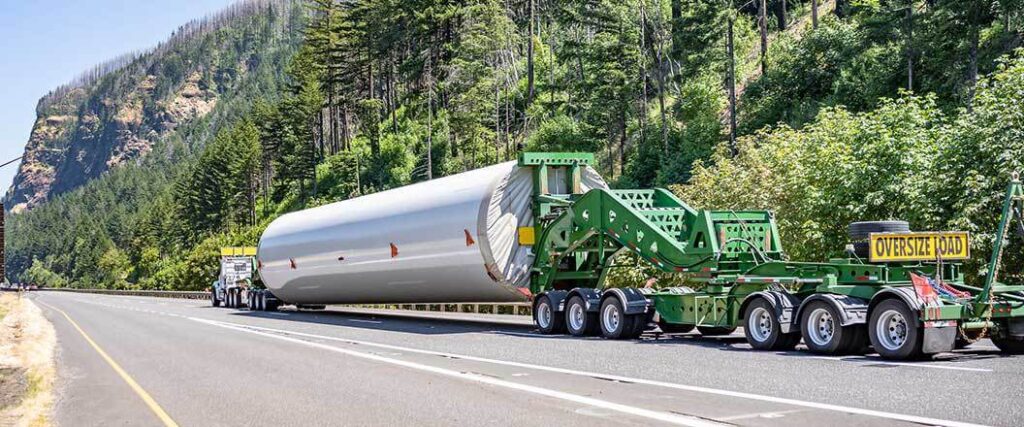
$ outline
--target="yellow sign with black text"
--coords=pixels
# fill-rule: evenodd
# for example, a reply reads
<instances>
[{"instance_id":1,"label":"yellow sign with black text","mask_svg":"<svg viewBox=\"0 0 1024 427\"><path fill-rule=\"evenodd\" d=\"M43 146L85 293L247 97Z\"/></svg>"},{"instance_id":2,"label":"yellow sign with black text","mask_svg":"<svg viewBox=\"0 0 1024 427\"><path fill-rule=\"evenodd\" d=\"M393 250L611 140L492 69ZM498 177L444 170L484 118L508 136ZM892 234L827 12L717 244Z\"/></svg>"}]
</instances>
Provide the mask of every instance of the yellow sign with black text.
<instances>
[{"instance_id":1,"label":"yellow sign with black text","mask_svg":"<svg viewBox=\"0 0 1024 427\"><path fill-rule=\"evenodd\" d=\"M869 261L874 262L931 261L944 260L961 260L969 258L970 254L969 241L969 232L912 232L910 233L870 233L869 238Z\"/></svg>"}]
</instances>

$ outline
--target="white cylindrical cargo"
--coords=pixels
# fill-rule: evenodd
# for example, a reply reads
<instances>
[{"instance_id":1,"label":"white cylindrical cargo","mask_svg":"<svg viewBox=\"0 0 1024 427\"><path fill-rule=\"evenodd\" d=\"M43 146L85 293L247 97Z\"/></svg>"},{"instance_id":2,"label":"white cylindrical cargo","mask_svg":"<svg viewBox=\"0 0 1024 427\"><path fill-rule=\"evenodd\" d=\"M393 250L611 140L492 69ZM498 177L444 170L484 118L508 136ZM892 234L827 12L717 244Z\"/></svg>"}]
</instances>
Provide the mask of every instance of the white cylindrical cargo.
<instances>
[{"instance_id":1,"label":"white cylindrical cargo","mask_svg":"<svg viewBox=\"0 0 1024 427\"><path fill-rule=\"evenodd\" d=\"M271 223L261 237L258 252L261 277L268 288L284 302L300 304L471 302L508 302L525 300L533 258L531 247L519 245L517 228L534 225L530 206L533 187L531 169L518 167L514 161L476 170L284 215ZM549 190L555 194L567 192L564 167L549 173ZM582 173L582 189L605 188L606 184L596 172L588 167Z\"/></svg>"}]
</instances>

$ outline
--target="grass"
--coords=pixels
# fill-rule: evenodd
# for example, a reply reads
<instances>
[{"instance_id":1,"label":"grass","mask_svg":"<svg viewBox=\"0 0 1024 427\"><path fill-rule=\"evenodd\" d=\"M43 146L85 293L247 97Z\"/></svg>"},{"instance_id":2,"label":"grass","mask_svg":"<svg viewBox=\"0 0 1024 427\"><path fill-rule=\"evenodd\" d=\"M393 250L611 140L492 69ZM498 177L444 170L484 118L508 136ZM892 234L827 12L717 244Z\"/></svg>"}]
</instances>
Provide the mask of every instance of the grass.
<instances>
[{"instance_id":1,"label":"grass","mask_svg":"<svg viewBox=\"0 0 1024 427\"><path fill-rule=\"evenodd\" d=\"M52 326L42 314L40 310L31 300L11 293L0 294L0 364L22 377L25 385L23 389L4 391L11 394L9 401L18 402L0 410L0 425L24 426L31 427L50 425L50 414L54 398L53 387L56 370L54 364L55 334Z\"/></svg>"}]
</instances>

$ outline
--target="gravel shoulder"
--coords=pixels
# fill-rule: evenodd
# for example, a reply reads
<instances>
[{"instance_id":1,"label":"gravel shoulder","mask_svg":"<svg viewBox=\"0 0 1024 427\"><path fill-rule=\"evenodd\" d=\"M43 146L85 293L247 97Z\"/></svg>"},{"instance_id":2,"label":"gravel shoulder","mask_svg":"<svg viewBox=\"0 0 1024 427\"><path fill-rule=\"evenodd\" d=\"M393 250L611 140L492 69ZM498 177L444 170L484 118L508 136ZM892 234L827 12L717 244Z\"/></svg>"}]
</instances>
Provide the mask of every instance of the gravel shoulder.
<instances>
[{"instance_id":1,"label":"gravel shoulder","mask_svg":"<svg viewBox=\"0 0 1024 427\"><path fill-rule=\"evenodd\" d=\"M0 385L0 425L23 426L49 426L54 397L53 390L55 374L54 352L55 348L55 335L53 327L45 318L39 308L29 298L23 298L20 294L7 292L0 294Z\"/></svg>"}]
</instances>

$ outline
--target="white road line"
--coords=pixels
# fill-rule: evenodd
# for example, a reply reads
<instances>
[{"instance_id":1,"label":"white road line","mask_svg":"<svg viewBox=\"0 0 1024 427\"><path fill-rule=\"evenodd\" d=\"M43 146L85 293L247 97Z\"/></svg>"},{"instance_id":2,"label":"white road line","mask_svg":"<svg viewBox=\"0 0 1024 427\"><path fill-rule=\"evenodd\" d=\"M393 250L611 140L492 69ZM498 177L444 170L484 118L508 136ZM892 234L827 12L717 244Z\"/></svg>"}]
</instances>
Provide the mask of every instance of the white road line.
<instances>
[{"instance_id":1,"label":"white road line","mask_svg":"<svg viewBox=\"0 0 1024 427\"><path fill-rule=\"evenodd\" d=\"M457 359L537 370L616 381L621 381L706 394L710 394L803 407L861 415L928 425L937 425L953 427L978 427L982 425L977 424L858 408L750 393L679 384L675 383L576 370L539 365L433 351L334 337L233 323L216 321L192 317L187 318L202 323L254 332L262 331L274 334L282 334L362 345L414 353L425 354Z\"/></svg>"},{"instance_id":2,"label":"white road line","mask_svg":"<svg viewBox=\"0 0 1024 427\"><path fill-rule=\"evenodd\" d=\"M384 323L381 321L372 320L358 319L346 319L347 321L365 323L379 324Z\"/></svg>"},{"instance_id":3,"label":"white road line","mask_svg":"<svg viewBox=\"0 0 1024 427\"><path fill-rule=\"evenodd\" d=\"M768 412L745 414L716 418L721 421L733 421L754 418L763 418L770 419L783 417L788 414L802 412L802 410L789 410L785 411L780 411Z\"/></svg>"},{"instance_id":4,"label":"white road line","mask_svg":"<svg viewBox=\"0 0 1024 427\"><path fill-rule=\"evenodd\" d=\"M203 323L271 338L365 359L376 361L480 383L546 396L584 405L597 407L635 416L677 425L698 427L713 426L722 426L723 424L709 421L698 418L651 410L539 387L463 372L361 352L344 349L337 347L259 331L243 326L233 326L224 322L210 321L204 319L192 318L190 319Z\"/></svg>"},{"instance_id":5,"label":"white road line","mask_svg":"<svg viewBox=\"0 0 1024 427\"><path fill-rule=\"evenodd\" d=\"M504 331L491 331L484 333L480 333L483 335L489 335L493 334L514 336L518 336L534 338L548 338L557 339L559 338L564 339L564 336L552 335L546 335L531 333L527 333Z\"/></svg>"},{"instance_id":6,"label":"white road line","mask_svg":"<svg viewBox=\"0 0 1024 427\"><path fill-rule=\"evenodd\" d=\"M993 369L964 367L944 365L913 363L893 362L861 357L840 357L818 356L808 356L811 358L822 360L838 361L877 365L883 365L902 366L920 368L939 369L965 371L978 372L993 372Z\"/></svg>"}]
</instances>

